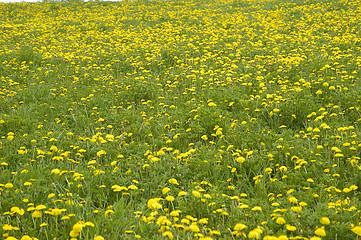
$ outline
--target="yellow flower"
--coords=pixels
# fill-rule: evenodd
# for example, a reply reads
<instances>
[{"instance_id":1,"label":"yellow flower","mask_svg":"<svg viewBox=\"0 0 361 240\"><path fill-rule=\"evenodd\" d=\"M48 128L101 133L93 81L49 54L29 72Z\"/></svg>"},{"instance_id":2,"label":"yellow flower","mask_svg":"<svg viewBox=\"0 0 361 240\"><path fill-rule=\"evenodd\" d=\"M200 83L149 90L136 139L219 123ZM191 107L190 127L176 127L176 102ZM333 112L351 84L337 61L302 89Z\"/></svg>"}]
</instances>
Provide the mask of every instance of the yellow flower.
<instances>
[{"instance_id":1,"label":"yellow flower","mask_svg":"<svg viewBox=\"0 0 361 240\"><path fill-rule=\"evenodd\" d=\"M78 232L82 231L82 230L84 226L85 225L81 224L78 223L74 225L73 228L74 231Z\"/></svg>"},{"instance_id":2,"label":"yellow flower","mask_svg":"<svg viewBox=\"0 0 361 240\"><path fill-rule=\"evenodd\" d=\"M32 213L32 217L36 218L40 218L42 215L40 211L37 210Z\"/></svg>"},{"instance_id":3,"label":"yellow flower","mask_svg":"<svg viewBox=\"0 0 361 240\"><path fill-rule=\"evenodd\" d=\"M359 236L361 236L361 226L356 226L352 228L351 231L358 235Z\"/></svg>"},{"instance_id":4,"label":"yellow flower","mask_svg":"<svg viewBox=\"0 0 361 240\"><path fill-rule=\"evenodd\" d=\"M175 185L179 185L179 184L177 180L178 179L172 178L171 179L170 178L168 182Z\"/></svg>"},{"instance_id":5,"label":"yellow flower","mask_svg":"<svg viewBox=\"0 0 361 240\"><path fill-rule=\"evenodd\" d=\"M297 198L293 197L289 197L288 200L290 203L297 203L298 202Z\"/></svg>"},{"instance_id":6,"label":"yellow flower","mask_svg":"<svg viewBox=\"0 0 361 240\"><path fill-rule=\"evenodd\" d=\"M155 198L153 199L149 199L147 203L148 208L153 209L161 209L162 207L161 203L160 205L158 201L160 200L159 198Z\"/></svg>"},{"instance_id":7,"label":"yellow flower","mask_svg":"<svg viewBox=\"0 0 361 240\"><path fill-rule=\"evenodd\" d=\"M298 229L294 226L290 225L286 225L286 229L289 231L295 231Z\"/></svg>"},{"instance_id":8,"label":"yellow flower","mask_svg":"<svg viewBox=\"0 0 361 240\"><path fill-rule=\"evenodd\" d=\"M5 240L18 240L14 237L10 236L11 237L7 237Z\"/></svg>"},{"instance_id":9,"label":"yellow flower","mask_svg":"<svg viewBox=\"0 0 361 240\"><path fill-rule=\"evenodd\" d=\"M21 240L33 240L34 238L29 237L31 236L25 235L23 236L22 236Z\"/></svg>"},{"instance_id":10,"label":"yellow flower","mask_svg":"<svg viewBox=\"0 0 361 240\"><path fill-rule=\"evenodd\" d=\"M244 157L240 156L238 157L234 160L241 164L244 162L245 162L246 159Z\"/></svg>"},{"instance_id":11,"label":"yellow flower","mask_svg":"<svg viewBox=\"0 0 361 240\"><path fill-rule=\"evenodd\" d=\"M187 192L183 191L180 191L178 194L179 197L187 195Z\"/></svg>"},{"instance_id":12,"label":"yellow flower","mask_svg":"<svg viewBox=\"0 0 361 240\"><path fill-rule=\"evenodd\" d=\"M134 185L130 185L129 184L128 189L135 190L139 189L138 188L138 187Z\"/></svg>"},{"instance_id":13,"label":"yellow flower","mask_svg":"<svg viewBox=\"0 0 361 240\"><path fill-rule=\"evenodd\" d=\"M61 214L62 212L62 210L57 208L53 209L52 208L51 214L52 212L52 215L56 216Z\"/></svg>"},{"instance_id":14,"label":"yellow flower","mask_svg":"<svg viewBox=\"0 0 361 240\"><path fill-rule=\"evenodd\" d=\"M216 235L214 236L219 236L222 234L220 232L216 230L212 230L210 233L211 236Z\"/></svg>"},{"instance_id":15,"label":"yellow flower","mask_svg":"<svg viewBox=\"0 0 361 240\"><path fill-rule=\"evenodd\" d=\"M33 184L30 182L26 182L25 181L24 186L31 186Z\"/></svg>"},{"instance_id":16,"label":"yellow flower","mask_svg":"<svg viewBox=\"0 0 361 240\"><path fill-rule=\"evenodd\" d=\"M110 215L114 214L114 211L110 209L106 210L104 213L105 218L106 217Z\"/></svg>"},{"instance_id":17,"label":"yellow flower","mask_svg":"<svg viewBox=\"0 0 361 240\"><path fill-rule=\"evenodd\" d=\"M103 155L106 155L106 151L102 150L101 150L97 152L97 156L100 157Z\"/></svg>"},{"instance_id":18,"label":"yellow flower","mask_svg":"<svg viewBox=\"0 0 361 240\"><path fill-rule=\"evenodd\" d=\"M328 217L323 217L320 219L320 223L324 225L329 225L330 223L330 221Z\"/></svg>"},{"instance_id":19,"label":"yellow flower","mask_svg":"<svg viewBox=\"0 0 361 240\"><path fill-rule=\"evenodd\" d=\"M57 152L58 150L58 148L57 147L53 145L53 146L50 147L50 151L52 151Z\"/></svg>"},{"instance_id":20,"label":"yellow flower","mask_svg":"<svg viewBox=\"0 0 361 240\"><path fill-rule=\"evenodd\" d=\"M75 238L79 236L79 232L74 230L72 230L69 235L70 237Z\"/></svg>"},{"instance_id":21,"label":"yellow flower","mask_svg":"<svg viewBox=\"0 0 361 240\"><path fill-rule=\"evenodd\" d=\"M162 234L163 236L164 237L169 239L173 239L173 235L171 231L166 231Z\"/></svg>"},{"instance_id":22,"label":"yellow flower","mask_svg":"<svg viewBox=\"0 0 361 240\"><path fill-rule=\"evenodd\" d=\"M182 212L180 210L176 210L174 211L173 211L169 214L173 217L177 217L180 215L178 214Z\"/></svg>"},{"instance_id":23,"label":"yellow flower","mask_svg":"<svg viewBox=\"0 0 361 240\"><path fill-rule=\"evenodd\" d=\"M13 184L11 183L6 183L4 187L7 188L12 188L13 186Z\"/></svg>"},{"instance_id":24,"label":"yellow flower","mask_svg":"<svg viewBox=\"0 0 361 240\"><path fill-rule=\"evenodd\" d=\"M200 198L201 197L201 193L197 191L192 191L192 193L195 197Z\"/></svg>"},{"instance_id":25,"label":"yellow flower","mask_svg":"<svg viewBox=\"0 0 361 240\"><path fill-rule=\"evenodd\" d=\"M326 236L326 233L323 227L322 228L318 228L315 230L315 234L318 236L322 237Z\"/></svg>"},{"instance_id":26,"label":"yellow flower","mask_svg":"<svg viewBox=\"0 0 361 240\"><path fill-rule=\"evenodd\" d=\"M282 217L278 217L276 220L276 222L277 224L282 225L286 223L286 220Z\"/></svg>"},{"instance_id":27,"label":"yellow flower","mask_svg":"<svg viewBox=\"0 0 361 240\"><path fill-rule=\"evenodd\" d=\"M99 235L95 235L94 240L104 240L104 238L103 237Z\"/></svg>"},{"instance_id":28,"label":"yellow flower","mask_svg":"<svg viewBox=\"0 0 361 240\"><path fill-rule=\"evenodd\" d=\"M256 206L251 209L253 211L262 211L262 208L260 206Z\"/></svg>"},{"instance_id":29,"label":"yellow flower","mask_svg":"<svg viewBox=\"0 0 361 240\"><path fill-rule=\"evenodd\" d=\"M234 228L234 230L239 231L241 231L247 228L247 226L241 223L237 223Z\"/></svg>"},{"instance_id":30,"label":"yellow flower","mask_svg":"<svg viewBox=\"0 0 361 240\"><path fill-rule=\"evenodd\" d=\"M10 132L9 131L7 138L9 140L13 140L14 138L14 133Z\"/></svg>"},{"instance_id":31,"label":"yellow flower","mask_svg":"<svg viewBox=\"0 0 361 240\"><path fill-rule=\"evenodd\" d=\"M114 192L119 192L124 190L127 191L128 189L128 188L124 186L114 185L110 188L112 188Z\"/></svg>"},{"instance_id":32,"label":"yellow flower","mask_svg":"<svg viewBox=\"0 0 361 240\"><path fill-rule=\"evenodd\" d=\"M8 224L4 224L3 226L3 230L5 231L9 231L14 229L13 228L12 226Z\"/></svg>"},{"instance_id":33,"label":"yellow flower","mask_svg":"<svg viewBox=\"0 0 361 240\"><path fill-rule=\"evenodd\" d=\"M58 169L52 169L51 173L55 174L57 174L55 175L60 174L60 170Z\"/></svg>"},{"instance_id":34,"label":"yellow flower","mask_svg":"<svg viewBox=\"0 0 361 240\"><path fill-rule=\"evenodd\" d=\"M172 224L166 216L161 216L157 219L156 224L159 225L170 225Z\"/></svg>"},{"instance_id":35,"label":"yellow flower","mask_svg":"<svg viewBox=\"0 0 361 240\"><path fill-rule=\"evenodd\" d=\"M56 194L52 193L48 195L48 198L51 198L55 196L55 195Z\"/></svg>"},{"instance_id":36,"label":"yellow flower","mask_svg":"<svg viewBox=\"0 0 361 240\"><path fill-rule=\"evenodd\" d=\"M357 190L359 188L355 185L351 185L350 188L352 190Z\"/></svg>"},{"instance_id":37,"label":"yellow flower","mask_svg":"<svg viewBox=\"0 0 361 240\"><path fill-rule=\"evenodd\" d=\"M166 199L167 201L172 202L176 199L172 196L167 196Z\"/></svg>"},{"instance_id":38,"label":"yellow flower","mask_svg":"<svg viewBox=\"0 0 361 240\"><path fill-rule=\"evenodd\" d=\"M200 232L200 230L198 226L196 224L192 223L189 227L191 231L196 233L199 232Z\"/></svg>"},{"instance_id":39,"label":"yellow flower","mask_svg":"<svg viewBox=\"0 0 361 240\"><path fill-rule=\"evenodd\" d=\"M46 206L44 205L38 205L36 208L36 210L42 210L46 209Z\"/></svg>"},{"instance_id":40,"label":"yellow flower","mask_svg":"<svg viewBox=\"0 0 361 240\"><path fill-rule=\"evenodd\" d=\"M259 233L257 231L253 230L249 232L248 237L249 238L259 239Z\"/></svg>"},{"instance_id":41,"label":"yellow flower","mask_svg":"<svg viewBox=\"0 0 361 240\"><path fill-rule=\"evenodd\" d=\"M266 167L265 172L268 174L272 173L273 170L271 168L267 168Z\"/></svg>"},{"instance_id":42,"label":"yellow flower","mask_svg":"<svg viewBox=\"0 0 361 240\"><path fill-rule=\"evenodd\" d=\"M171 189L167 187L166 187L162 189L162 194L164 194L164 195L168 193Z\"/></svg>"}]
</instances>

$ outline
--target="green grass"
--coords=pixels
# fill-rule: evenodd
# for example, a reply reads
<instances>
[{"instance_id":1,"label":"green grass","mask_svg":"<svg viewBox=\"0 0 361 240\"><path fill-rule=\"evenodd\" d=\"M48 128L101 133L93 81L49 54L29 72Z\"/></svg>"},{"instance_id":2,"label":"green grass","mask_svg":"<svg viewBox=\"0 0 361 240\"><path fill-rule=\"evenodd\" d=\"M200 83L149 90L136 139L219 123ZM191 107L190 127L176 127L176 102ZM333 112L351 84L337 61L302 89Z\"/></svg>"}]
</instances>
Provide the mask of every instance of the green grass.
<instances>
[{"instance_id":1,"label":"green grass","mask_svg":"<svg viewBox=\"0 0 361 240\"><path fill-rule=\"evenodd\" d=\"M176 239L357 239L361 236L360 217L360 100L360 24L358 19L361 1L325 1L244 0L230 1L159 1L152 1L90 2L59 2L0 4L0 233L3 239Z\"/></svg>"}]
</instances>

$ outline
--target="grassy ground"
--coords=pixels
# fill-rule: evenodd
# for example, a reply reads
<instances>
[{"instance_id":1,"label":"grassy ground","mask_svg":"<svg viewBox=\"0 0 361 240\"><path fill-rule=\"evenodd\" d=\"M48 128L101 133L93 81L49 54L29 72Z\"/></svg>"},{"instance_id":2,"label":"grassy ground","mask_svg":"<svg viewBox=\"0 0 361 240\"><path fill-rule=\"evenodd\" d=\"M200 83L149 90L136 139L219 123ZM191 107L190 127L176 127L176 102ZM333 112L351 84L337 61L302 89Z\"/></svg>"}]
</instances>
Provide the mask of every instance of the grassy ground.
<instances>
[{"instance_id":1,"label":"grassy ground","mask_svg":"<svg viewBox=\"0 0 361 240\"><path fill-rule=\"evenodd\" d=\"M361 136L360 130L361 54L361 1L323 0L184 0L180 1L145 1L0 4L0 233L4 239L158 239L356 239L361 236L360 217L360 158Z\"/></svg>"}]
</instances>

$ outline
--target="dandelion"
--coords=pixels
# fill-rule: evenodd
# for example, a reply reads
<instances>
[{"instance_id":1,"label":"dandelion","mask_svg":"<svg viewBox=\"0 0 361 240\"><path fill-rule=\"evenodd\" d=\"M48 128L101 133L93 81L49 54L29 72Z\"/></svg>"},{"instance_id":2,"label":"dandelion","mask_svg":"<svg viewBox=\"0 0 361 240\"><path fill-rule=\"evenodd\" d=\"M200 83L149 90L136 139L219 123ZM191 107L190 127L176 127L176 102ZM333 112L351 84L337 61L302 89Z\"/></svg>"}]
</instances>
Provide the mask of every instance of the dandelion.
<instances>
[{"instance_id":1,"label":"dandelion","mask_svg":"<svg viewBox=\"0 0 361 240\"><path fill-rule=\"evenodd\" d=\"M52 193L48 195L48 198L52 198L56 195L53 193Z\"/></svg>"},{"instance_id":2,"label":"dandelion","mask_svg":"<svg viewBox=\"0 0 361 240\"><path fill-rule=\"evenodd\" d=\"M181 211L179 210L174 210L176 211L173 211L169 214L174 217L178 217Z\"/></svg>"},{"instance_id":3,"label":"dandelion","mask_svg":"<svg viewBox=\"0 0 361 240\"><path fill-rule=\"evenodd\" d=\"M179 197L186 196L187 194L188 193L184 191L180 191L178 194Z\"/></svg>"},{"instance_id":4,"label":"dandelion","mask_svg":"<svg viewBox=\"0 0 361 240\"><path fill-rule=\"evenodd\" d=\"M4 224L3 226L3 230L6 231L14 230L13 229L14 227L9 224Z\"/></svg>"},{"instance_id":5,"label":"dandelion","mask_svg":"<svg viewBox=\"0 0 361 240\"><path fill-rule=\"evenodd\" d=\"M104 155L106 155L106 151L102 150L101 150L97 152L97 156L100 157Z\"/></svg>"},{"instance_id":6,"label":"dandelion","mask_svg":"<svg viewBox=\"0 0 361 240\"><path fill-rule=\"evenodd\" d=\"M191 231L196 233L200 232L200 230L198 226L194 223L192 223L189 227Z\"/></svg>"},{"instance_id":7,"label":"dandelion","mask_svg":"<svg viewBox=\"0 0 361 240\"><path fill-rule=\"evenodd\" d=\"M162 194L164 195L168 193L171 189L167 187L165 187L164 189L163 187Z\"/></svg>"},{"instance_id":8,"label":"dandelion","mask_svg":"<svg viewBox=\"0 0 361 240\"><path fill-rule=\"evenodd\" d=\"M79 232L74 230L72 230L71 232L70 230L69 236L73 238L75 238L79 236Z\"/></svg>"},{"instance_id":9,"label":"dandelion","mask_svg":"<svg viewBox=\"0 0 361 240\"><path fill-rule=\"evenodd\" d=\"M172 178L168 180L168 182L175 185L179 185L178 181L176 180L178 179Z\"/></svg>"},{"instance_id":10,"label":"dandelion","mask_svg":"<svg viewBox=\"0 0 361 240\"><path fill-rule=\"evenodd\" d=\"M153 199L149 199L147 204L148 208L153 209L161 209L162 207L162 205L157 202L161 199L155 198Z\"/></svg>"},{"instance_id":11,"label":"dandelion","mask_svg":"<svg viewBox=\"0 0 361 240\"><path fill-rule=\"evenodd\" d=\"M139 189L138 188L138 187L134 185L130 185L129 184L128 189L135 190Z\"/></svg>"},{"instance_id":12,"label":"dandelion","mask_svg":"<svg viewBox=\"0 0 361 240\"><path fill-rule=\"evenodd\" d=\"M235 161L241 164L244 162L245 162L246 159L244 157L240 156L238 157L234 160L237 160Z\"/></svg>"},{"instance_id":13,"label":"dandelion","mask_svg":"<svg viewBox=\"0 0 361 240\"><path fill-rule=\"evenodd\" d=\"M57 208L51 210L51 215L52 215L56 216L61 214L62 212L66 210L67 209L62 210Z\"/></svg>"},{"instance_id":14,"label":"dandelion","mask_svg":"<svg viewBox=\"0 0 361 240\"><path fill-rule=\"evenodd\" d=\"M201 193L197 191L192 191L192 193L195 197L200 198L201 197Z\"/></svg>"},{"instance_id":15,"label":"dandelion","mask_svg":"<svg viewBox=\"0 0 361 240\"><path fill-rule=\"evenodd\" d=\"M256 206L251 209L253 211L262 211L262 208L260 206Z\"/></svg>"},{"instance_id":16,"label":"dandelion","mask_svg":"<svg viewBox=\"0 0 361 240\"><path fill-rule=\"evenodd\" d=\"M267 174L271 174L273 170L270 168L266 168L265 171Z\"/></svg>"},{"instance_id":17,"label":"dandelion","mask_svg":"<svg viewBox=\"0 0 361 240\"><path fill-rule=\"evenodd\" d=\"M84 226L83 224L78 224L78 223L74 225L73 228L74 231L78 232L82 231L82 230Z\"/></svg>"},{"instance_id":18,"label":"dandelion","mask_svg":"<svg viewBox=\"0 0 361 240\"><path fill-rule=\"evenodd\" d=\"M359 236L361 236L361 226L356 226L352 228L351 231L358 235Z\"/></svg>"},{"instance_id":19,"label":"dandelion","mask_svg":"<svg viewBox=\"0 0 361 240\"><path fill-rule=\"evenodd\" d=\"M172 196L167 196L165 199L170 202L172 202L176 199Z\"/></svg>"},{"instance_id":20,"label":"dandelion","mask_svg":"<svg viewBox=\"0 0 361 240\"><path fill-rule=\"evenodd\" d=\"M23 237L19 240L35 240L35 238L33 238L27 235L26 235L22 236Z\"/></svg>"},{"instance_id":21,"label":"dandelion","mask_svg":"<svg viewBox=\"0 0 361 240\"><path fill-rule=\"evenodd\" d=\"M103 237L99 235L95 235L94 240L104 240L104 238Z\"/></svg>"},{"instance_id":22,"label":"dandelion","mask_svg":"<svg viewBox=\"0 0 361 240\"><path fill-rule=\"evenodd\" d=\"M216 230L212 230L211 232L210 230L210 235L213 236L219 236L222 234L220 232Z\"/></svg>"},{"instance_id":23,"label":"dandelion","mask_svg":"<svg viewBox=\"0 0 361 240\"><path fill-rule=\"evenodd\" d=\"M32 217L37 218L41 218L42 214L40 211L37 210L32 213Z\"/></svg>"},{"instance_id":24,"label":"dandelion","mask_svg":"<svg viewBox=\"0 0 361 240\"><path fill-rule=\"evenodd\" d=\"M320 219L320 223L324 225L329 225L330 223L330 221L328 217L323 217Z\"/></svg>"},{"instance_id":25,"label":"dandelion","mask_svg":"<svg viewBox=\"0 0 361 240\"><path fill-rule=\"evenodd\" d=\"M253 239L259 239L259 235L260 235L257 231L253 230L248 233L248 238Z\"/></svg>"},{"instance_id":26,"label":"dandelion","mask_svg":"<svg viewBox=\"0 0 361 240\"><path fill-rule=\"evenodd\" d=\"M297 198L293 197L289 197L288 200L290 203L298 203L298 202Z\"/></svg>"},{"instance_id":27,"label":"dandelion","mask_svg":"<svg viewBox=\"0 0 361 240\"><path fill-rule=\"evenodd\" d=\"M326 235L326 233L323 226L322 228L318 228L315 230L315 234L320 237L325 237Z\"/></svg>"},{"instance_id":28,"label":"dandelion","mask_svg":"<svg viewBox=\"0 0 361 240\"><path fill-rule=\"evenodd\" d=\"M14 237L10 236L5 239L6 240L18 240Z\"/></svg>"},{"instance_id":29,"label":"dandelion","mask_svg":"<svg viewBox=\"0 0 361 240\"><path fill-rule=\"evenodd\" d=\"M241 223L237 223L234 228L234 230L239 231L241 231L247 228L247 226Z\"/></svg>"},{"instance_id":30,"label":"dandelion","mask_svg":"<svg viewBox=\"0 0 361 240\"><path fill-rule=\"evenodd\" d=\"M104 214L105 217L109 216L115 213L114 212L114 211L110 209L109 209L105 211Z\"/></svg>"},{"instance_id":31,"label":"dandelion","mask_svg":"<svg viewBox=\"0 0 361 240\"><path fill-rule=\"evenodd\" d=\"M170 231L166 231L162 234L163 236L164 237L171 240L173 239L173 233Z\"/></svg>"},{"instance_id":32,"label":"dandelion","mask_svg":"<svg viewBox=\"0 0 361 240\"><path fill-rule=\"evenodd\" d=\"M286 228L287 230L292 232L297 230L298 229L294 226L290 225L286 225Z\"/></svg>"},{"instance_id":33,"label":"dandelion","mask_svg":"<svg viewBox=\"0 0 361 240\"><path fill-rule=\"evenodd\" d=\"M282 217L278 217L276 220L276 222L277 224L282 225L286 223L286 220Z\"/></svg>"}]
</instances>

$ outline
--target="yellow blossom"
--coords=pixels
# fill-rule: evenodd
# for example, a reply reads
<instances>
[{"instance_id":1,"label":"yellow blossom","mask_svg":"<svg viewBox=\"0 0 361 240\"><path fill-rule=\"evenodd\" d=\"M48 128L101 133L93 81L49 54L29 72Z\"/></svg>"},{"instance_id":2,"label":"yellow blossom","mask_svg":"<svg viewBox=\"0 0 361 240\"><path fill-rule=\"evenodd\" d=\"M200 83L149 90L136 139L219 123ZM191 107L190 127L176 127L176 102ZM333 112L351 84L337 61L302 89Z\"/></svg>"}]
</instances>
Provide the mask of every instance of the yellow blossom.
<instances>
[{"instance_id":1,"label":"yellow blossom","mask_svg":"<svg viewBox=\"0 0 361 240\"><path fill-rule=\"evenodd\" d=\"M351 231L358 235L359 236L361 236L361 226L356 226L352 228Z\"/></svg>"},{"instance_id":2,"label":"yellow blossom","mask_svg":"<svg viewBox=\"0 0 361 240\"><path fill-rule=\"evenodd\" d=\"M328 217L323 217L320 219L320 223L324 225L329 225L330 223L330 221Z\"/></svg>"},{"instance_id":3,"label":"yellow blossom","mask_svg":"<svg viewBox=\"0 0 361 240\"><path fill-rule=\"evenodd\" d=\"M322 228L318 228L315 230L315 234L318 236L322 237L326 236L326 233L323 227Z\"/></svg>"},{"instance_id":4,"label":"yellow blossom","mask_svg":"<svg viewBox=\"0 0 361 240\"><path fill-rule=\"evenodd\" d=\"M163 236L164 237L171 240L173 239L173 233L170 231L166 231L162 234Z\"/></svg>"}]
</instances>

